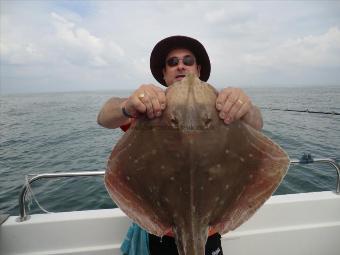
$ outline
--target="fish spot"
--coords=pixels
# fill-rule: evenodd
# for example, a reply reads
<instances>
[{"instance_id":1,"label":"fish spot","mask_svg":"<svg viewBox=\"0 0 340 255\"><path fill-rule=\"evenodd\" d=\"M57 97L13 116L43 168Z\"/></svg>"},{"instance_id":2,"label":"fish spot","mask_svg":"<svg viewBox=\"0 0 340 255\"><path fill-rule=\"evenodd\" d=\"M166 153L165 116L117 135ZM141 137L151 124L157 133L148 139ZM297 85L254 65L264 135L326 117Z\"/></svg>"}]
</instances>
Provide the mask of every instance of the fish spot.
<instances>
[{"instance_id":1,"label":"fish spot","mask_svg":"<svg viewBox=\"0 0 340 255\"><path fill-rule=\"evenodd\" d=\"M129 181L130 181L131 177L130 179L130 176L126 176L126 180Z\"/></svg>"},{"instance_id":2,"label":"fish spot","mask_svg":"<svg viewBox=\"0 0 340 255\"><path fill-rule=\"evenodd\" d=\"M165 166L163 165L161 165L161 169L165 169Z\"/></svg>"},{"instance_id":3,"label":"fish spot","mask_svg":"<svg viewBox=\"0 0 340 255\"><path fill-rule=\"evenodd\" d=\"M223 200L222 200L218 203L221 205L222 205L226 202Z\"/></svg>"},{"instance_id":4,"label":"fish spot","mask_svg":"<svg viewBox=\"0 0 340 255\"><path fill-rule=\"evenodd\" d=\"M245 161L243 157L239 157L240 161L243 162Z\"/></svg>"},{"instance_id":5,"label":"fish spot","mask_svg":"<svg viewBox=\"0 0 340 255\"><path fill-rule=\"evenodd\" d=\"M128 147L131 147L133 145L130 143L129 142Z\"/></svg>"},{"instance_id":6,"label":"fish spot","mask_svg":"<svg viewBox=\"0 0 340 255\"><path fill-rule=\"evenodd\" d=\"M253 158L253 154L249 153L248 157L249 156L251 158Z\"/></svg>"},{"instance_id":7,"label":"fish spot","mask_svg":"<svg viewBox=\"0 0 340 255\"><path fill-rule=\"evenodd\" d=\"M138 163L138 159L136 159L135 158L134 163Z\"/></svg>"},{"instance_id":8,"label":"fish spot","mask_svg":"<svg viewBox=\"0 0 340 255\"><path fill-rule=\"evenodd\" d=\"M199 188L202 190L204 190L204 187L202 186Z\"/></svg>"},{"instance_id":9,"label":"fish spot","mask_svg":"<svg viewBox=\"0 0 340 255\"><path fill-rule=\"evenodd\" d=\"M250 173L248 177L250 178L248 179L253 179L253 175L251 174Z\"/></svg>"},{"instance_id":10,"label":"fish spot","mask_svg":"<svg viewBox=\"0 0 340 255\"><path fill-rule=\"evenodd\" d=\"M220 197L216 197L215 200L215 202L218 202L220 199Z\"/></svg>"},{"instance_id":11,"label":"fish spot","mask_svg":"<svg viewBox=\"0 0 340 255\"><path fill-rule=\"evenodd\" d=\"M212 176L220 175L222 172L222 168L221 164L217 164L214 166L209 168L208 170L209 176L213 177Z\"/></svg>"},{"instance_id":12,"label":"fish spot","mask_svg":"<svg viewBox=\"0 0 340 255\"><path fill-rule=\"evenodd\" d=\"M175 179L175 177L171 176L170 179L172 181L176 180Z\"/></svg>"},{"instance_id":13,"label":"fish spot","mask_svg":"<svg viewBox=\"0 0 340 255\"><path fill-rule=\"evenodd\" d=\"M156 155L157 152L158 151L154 149L151 151L152 155Z\"/></svg>"},{"instance_id":14,"label":"fish spot","mask_svg":"<svg viewBox=\"0 0 340 255\"><path fill-rule=\"evenodd\" d=\"M209 177L209 179L207 179L211 182L213 179L213 177Z\"/></svg>"},{"instance_id":15,"label":"fish spot","mask_svg":"<svg viewBox=\"0 0 340 255\"><path fill-rule=\"evenodd\" d=\"M229 184L225 185L225 190L228 190L229 189L229 185L227 185Z\"/></svg>"},{"instance_id":16,"label":"fish spot","mask_svg":"<svg viewBox=\"0 0 340 255\"><path fill-rule=\"evenodd\" d=\"M230 151L227 149L225 150L225 154L229 154Z\"/></svg>"}]
</instances>

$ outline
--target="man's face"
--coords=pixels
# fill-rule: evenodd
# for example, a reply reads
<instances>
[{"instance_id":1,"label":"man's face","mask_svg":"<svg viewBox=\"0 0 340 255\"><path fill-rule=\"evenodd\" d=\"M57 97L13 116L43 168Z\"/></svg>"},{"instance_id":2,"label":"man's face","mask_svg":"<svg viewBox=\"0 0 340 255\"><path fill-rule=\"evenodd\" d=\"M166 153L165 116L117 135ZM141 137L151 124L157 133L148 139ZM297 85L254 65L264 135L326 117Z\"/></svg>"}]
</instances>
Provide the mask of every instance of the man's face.
<instances>
[{"instance_id":1,"label":"man's face","mask_svg":"<svg viewBox=\"0 0 340 255\"><path fill-rule=\"evenodd\" d=\"M175 49L171 51L170 51L165 60L165 68L163 69L163 73L164 79L167 85L168 86L173 84L174 82L182 80L185 76L186 74L191 73L196 74L199 78L200 74L200 65L197 65L196 60L192 52L186 49ZM172 61L170 60L175 60L172 58L179 58L176 60L179 60L177 64L174 64L178 61ZM173 66L171 66L166 62L171 61ZM194 60L194 63L192 64L191 60Z\"/></svg>"}]
</instances>

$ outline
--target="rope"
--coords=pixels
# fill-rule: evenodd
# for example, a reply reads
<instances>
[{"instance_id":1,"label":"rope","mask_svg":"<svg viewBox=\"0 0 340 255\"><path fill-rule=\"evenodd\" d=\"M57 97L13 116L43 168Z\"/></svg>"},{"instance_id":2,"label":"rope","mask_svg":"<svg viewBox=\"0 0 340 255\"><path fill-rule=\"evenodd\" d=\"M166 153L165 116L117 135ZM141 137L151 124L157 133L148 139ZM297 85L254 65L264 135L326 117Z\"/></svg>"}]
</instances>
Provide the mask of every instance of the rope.
<instances>
[{"instance_id":1,"label":"rope","mask_svg":"<svg viewBox=\"0 0 340 255\"><path fill-rule=\"evenodd\" d=\"M25 178L25 183L27 187L28 196L27 197L29 201L29 205L28 203L29 211L31 208L29 207L31 207L33 200L43 212L48 213L54 213L52 212L51 212L43 208L38 201L32 189L30 184L28 175L26 175Z\"/></svg>"},{"instance_id":2,"label":"rope","mask_svg":"<svg viewBox=\"0 0 340 255\"><path fill-rule=\"evenodd\" d=\"M303 110L291 109L285 109L275 108L265 107L261 107L259 108L268 110L277 111L282 111L297 112L306 113L321 114L336 115L340 115L340 112L330 111L331 112L323 111L312 111L308 109Z\"/></svg>"}]
</instances>

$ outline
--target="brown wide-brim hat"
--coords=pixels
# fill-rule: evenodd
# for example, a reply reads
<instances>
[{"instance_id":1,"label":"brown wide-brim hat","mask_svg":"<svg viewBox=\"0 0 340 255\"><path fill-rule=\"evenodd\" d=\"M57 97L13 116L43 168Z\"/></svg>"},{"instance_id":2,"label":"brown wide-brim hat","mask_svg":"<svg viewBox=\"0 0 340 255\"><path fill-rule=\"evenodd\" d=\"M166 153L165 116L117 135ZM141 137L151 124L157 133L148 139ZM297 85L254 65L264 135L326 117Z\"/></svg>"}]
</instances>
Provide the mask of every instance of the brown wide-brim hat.
<instances>
[{"instance_id":1,"label":"brown wide-brim hat","mask_svg":"<svg viewBox=\"0 0 340 255\"><path fill-rule=\"evenodd\" d=\"M150 60L150 67L152 74L157 81L162 85L167 86L163 77L163 69L165 66L165 60L169 52L174 49L179 48L183 48L191 51L194 55L196 59L197 64L201 66L200 75L200 80L207 81L210 75L211 68L210 61L209 57L204 47L200 42L195 39L185 36L181 36L176 36L168 37L158 42L153 49L151 53Z\"/></svg>"}]
</instances>

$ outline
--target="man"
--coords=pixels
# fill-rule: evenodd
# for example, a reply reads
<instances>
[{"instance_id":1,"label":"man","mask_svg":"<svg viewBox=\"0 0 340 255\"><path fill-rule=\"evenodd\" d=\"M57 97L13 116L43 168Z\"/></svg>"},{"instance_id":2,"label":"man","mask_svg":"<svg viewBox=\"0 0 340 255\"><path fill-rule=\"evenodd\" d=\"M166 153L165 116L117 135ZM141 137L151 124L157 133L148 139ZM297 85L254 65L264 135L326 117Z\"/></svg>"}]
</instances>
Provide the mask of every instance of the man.
<instances>
[{"instance_id":1,"label":"man","mask_svg":"<svg viewBox=\"0 0 340 255\"><path fill-rule=\"evenodd\" d=\"M198 41L192 38L184 36L172 36L162 40L156 44L151 54L150 61L150 69L155 79L161 84L165 86L171 86L174 82L182 80L186 74L191 73L195 74L203 81L207 81L210 75L211 66L209 57L203 45ZM129 127L132 120L142 114L146 114L149 119L160 117L167 104L164 90L152 84L142 85L131 94L129 98L112 98L106 102L98 115L98 123L103 126L109 128L115 128L120 127L124 130ZM253 105L249 97L240 88L225 88L219 92L216 102L216 108L219 113L219 116L227 126L234 121L241 119L256 129L260 130L263 125L261 113L257 107ZM178 254L174 239L171 232L169 236L165 236L162 240L155 236L149 234L149 246L150 254ZM211 229L206 246L206 254L222 254L220 235Z\"/></svg>"}]
</instances>

